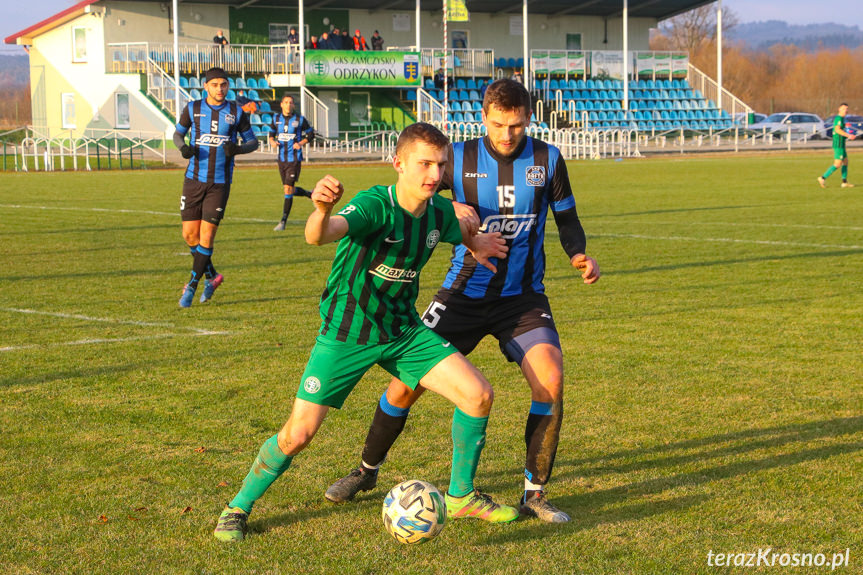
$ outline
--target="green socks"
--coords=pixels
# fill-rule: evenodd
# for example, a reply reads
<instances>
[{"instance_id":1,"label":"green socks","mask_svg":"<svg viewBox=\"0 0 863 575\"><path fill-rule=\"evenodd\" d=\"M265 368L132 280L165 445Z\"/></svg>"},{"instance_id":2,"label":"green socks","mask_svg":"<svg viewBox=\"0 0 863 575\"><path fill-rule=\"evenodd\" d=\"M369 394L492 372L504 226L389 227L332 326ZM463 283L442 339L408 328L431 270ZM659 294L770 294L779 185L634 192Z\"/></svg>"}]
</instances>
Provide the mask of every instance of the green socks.
<instances>
[{"instance_id":1,"label":"green socks","mask_svg":"<svg viewBox=\"0 0 863 575\"><path fill-rule=\"evenodd\" d=\"M278 445L277 437L275 434L263 444L249 472L245 478L239 492L229 504L230 507L237 507L250 514L254 504L277 478L289 468L293 457L284 454Z\"/></svg>"},{"instance_id":2,"label":"green socks","mask_svg":"<svg viewBox=\"0 0 863 575\"><path fill-rule=\"evenodd\" d=\"M846 181L847 179L848 170L848 166L844 165L843 165L841 169L841 174L843 181Z\"/></svg>"},{"instance_id":3,"label":"green socks","mask_svg":"<svg viewBox=\"0 0 863 575\"><path fill-rule=\"evenodd\" d=\"M485 444L488 417L471 417L456 407L453 417L452 428L453 452L451 478L448 493L454 497L462 497L470 493L474 490L473 482L482 450Z\"/></svg>"}]
</instances>

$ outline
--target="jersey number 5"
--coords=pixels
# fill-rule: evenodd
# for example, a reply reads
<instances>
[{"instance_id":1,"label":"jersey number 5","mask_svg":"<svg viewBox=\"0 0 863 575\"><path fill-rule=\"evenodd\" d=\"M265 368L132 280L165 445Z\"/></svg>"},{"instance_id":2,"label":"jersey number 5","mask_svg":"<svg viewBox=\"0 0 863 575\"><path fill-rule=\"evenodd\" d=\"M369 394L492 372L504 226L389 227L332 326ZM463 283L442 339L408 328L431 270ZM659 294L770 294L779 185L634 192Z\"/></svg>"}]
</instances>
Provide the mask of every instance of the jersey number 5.
<instances>
[{"instance_id":1,"label":"jersey number 5","mask_svg":"<svg viewBox=\"0 0 863 575\"><path fill-rule=\"evenodd\" d=\"M446 305L436 301L433 301L426 310L423 315L423 321L426 326L433 329L439 322L441 318L438 312L442 312L446 310Z\"/></svg>"}]
</instances>

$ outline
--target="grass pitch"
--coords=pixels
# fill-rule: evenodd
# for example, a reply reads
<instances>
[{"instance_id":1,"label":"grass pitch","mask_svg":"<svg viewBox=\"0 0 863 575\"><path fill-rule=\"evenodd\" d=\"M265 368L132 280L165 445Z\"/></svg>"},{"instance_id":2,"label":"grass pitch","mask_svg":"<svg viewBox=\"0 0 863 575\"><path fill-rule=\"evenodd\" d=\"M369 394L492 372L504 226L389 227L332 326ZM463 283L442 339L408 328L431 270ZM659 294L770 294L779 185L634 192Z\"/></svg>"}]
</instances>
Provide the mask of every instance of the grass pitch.
<instances>
[{"instance_id":1,"label":"grass pitch","mask_svg":"<svg viewBox=\"0 0 863 575\"><path fill-rule=\"evenodd\" d=\"M343 410L333 412L313 443L255 507L249 540L230 547L211 537L219 509L235 493L258 448L285 421L320 320L317 305L335 248L305 246L301 229L311 203L298 198L286 233L271 232L282 206L276 169L238 169L225 221L216 240L214 263L227 279L210 303L181 311L176 303L192 262L179 234L180 172L0 174L0 499L6 535L0 558L8 573L715 573L707 554L754 552L848 554L847 573L863 570L860 477L863 470L863 382L861 277L863 188L838 189L838 173L825 191L814 182L831 158L819 155L580 162L569 164L578 209L604 278L585 287L568 264L550 225L546 285L562 338L567 380L564 427L549 497L574 518L567 526L549 526L527 519L503 526L453 521L434 542L418 547L399 546L382 529L379 507L388 488L407 478L425 479L444 489L449 479L451 406L431 393L418 404L383 470L378 488L348 505L334 506L323 499L325 488L357 463L368 422L388 376L376 368L361 382ZM513 505L521 490L528 389L516 367L503 361L494 341L487 339L471 357L492 382L497 394L476 484ZM301 183L308 187L327 171L344 180L350 192L395 179L391 167L304 167ZM423 273L420 309L440 284L448 261L443 247Z\"/></svg>"}]
</instances>

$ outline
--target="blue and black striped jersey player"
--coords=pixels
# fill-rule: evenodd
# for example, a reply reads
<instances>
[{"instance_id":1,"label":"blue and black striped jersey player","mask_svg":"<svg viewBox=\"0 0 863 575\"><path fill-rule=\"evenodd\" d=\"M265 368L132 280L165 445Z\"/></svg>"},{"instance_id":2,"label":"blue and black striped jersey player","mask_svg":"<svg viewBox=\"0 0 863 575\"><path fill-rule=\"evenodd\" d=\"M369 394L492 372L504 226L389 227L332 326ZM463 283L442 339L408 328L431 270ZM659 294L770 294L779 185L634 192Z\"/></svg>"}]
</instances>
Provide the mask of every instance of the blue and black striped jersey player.
<instances>
[{"instance_id":1,"label":"blue and black striped jersey player","mask_svg":"<svg viewBox=\"0 0 863 575\"><path fill-rule=\"evenodd\" d=\"M300 176L301 166L303 159L303 146L312 140L314 136L314 131L304 116L294 112L294 98L290 95L285 95L280 102L282 112L274 115L269 130L269 139L271 146L278 146L278 165L283 185L284 195L283 213L280 222L275 226L274 231L283 231L291 210L294 195L311 197L311 192L295 185Z\"/></svg>"},{"instance_id":2,"label":"blue and black striped jersey player","mask_svg":"<svg viewBox=\"0 0 863 575\"><path fill-rule=\"evenodd\" d=\"M523 85L508 78L492 83L484 96L482 116L488 136L451 145L448 166L439 189L452 189L453 199L475 210L486 232L502 232L510 250L506 259L495 260L496 273L477 265L477 261L463 247L455 247L443 285L423 315L423 321L467 356L486 335L494 335L505 358L519 365L532 393L525 429L526 459L520 513L551 523L566 523L571 517L550 503L544 493L550 477L557 450L563 414L563 360L560 342L543 284L545 268L544 238L548 208L552 210L564 250L586 285L595 283L601 275L597 262L586 254L586 237L577 213L565 163L558 148L526 135L531 116L531 98ZM366 439L360 466L328 488L326 498L336 503L350 500L359 492L375 488L379 468L405 425L409 409L421 394L394 379L381 397Z\"/></svg>"},{"instance_id":3,"label":"blue and black striped jersey player","mask_svg":"<svg viewBox=\"0 0 863 575\"><path fill-rule=\"evenodd\" d=\"M249 118L236 101L227 101L228 79L226 72L220 68L211 68L206 72L204 88L207 94L204 99L189 102L181 113L173 138L183 157L190 160L185 175L180 205L183 237L190 249L193 259L191 276L179 301L180 307L191 307L200 280L203 276L206 282L199 301L207 302L225 278L215 270L212 261L214 239L228 201L234 166L234 156L252 152L258 148L258 141L252 130ZM242 144L238 143L238 136L242 138Z\"/></svg>"}]
</instances>

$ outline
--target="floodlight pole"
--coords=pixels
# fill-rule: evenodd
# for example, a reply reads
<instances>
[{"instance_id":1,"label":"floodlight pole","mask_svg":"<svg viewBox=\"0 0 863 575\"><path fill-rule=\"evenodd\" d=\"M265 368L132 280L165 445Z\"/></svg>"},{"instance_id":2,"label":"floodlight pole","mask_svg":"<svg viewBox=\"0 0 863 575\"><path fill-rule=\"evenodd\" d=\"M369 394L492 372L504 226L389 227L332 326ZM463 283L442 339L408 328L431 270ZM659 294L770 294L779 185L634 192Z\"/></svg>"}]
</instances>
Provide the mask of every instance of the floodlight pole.
<instances>
[{"instance_id":1,"label":"floodlight pole","mask_svg":"<svg viewBox=\"0 0 863 575\"><path fill-rule=\"evenodd\" d=\"M179 122L180 116L180 82L179 59L179 23L178 0L173 0L173 46L175 93L175 122Z\"/></svg>"},{"instance_id":2,"label":"floodlight pole","mask_svg":"<svg viewBox=\"0 0 863 575\"><path fill-rule=\"evenodd\" d=\"M623 18L623 102L622 106L625 117L625 121L629 121L629 72L628 45L628 0L623 0L623 10L622 14Z\"/></svg>"},{"instance_id":3,"label":"floodlight pole","mask_svg":"<svg viewBox=\"0 0 863 575\"><path fill-rule=\"evenodd\" d=\"M415 0L415 42L417 51L421 52L420 41L420 20L421 16L420 5L420 0ZM422 63L422 57L420 54L420 66Z\"/></svg>"},{"instance_id":4,"label":"floodlight pole","mask_svg":"<svg viewBox=\"0 0 863 575\"><path fill-rule=\"evenodd\" d=\"M717 82L718 86L717 101L717 105L718 109L722 110L722 90L723 92L722 65L722 1L719 0L717 7Z\"/></svg>"},{"instance_id":5,"label":"floodlight pole","mask_svg":"<svg viewBox=\"0 0 863 575\"><path fill-rule=\"evenodd\" d=\"M523 71L523 81L526 88L530 91L530 79L529 75L530 67L529 56L528 19L528 7L527 0L523 0L522 14L523 18L523 60L524 64Z\"/></svg>"},{"instance_id":6,"label":"floodlight pole","mask_svg":"<svg viewBox=\"0 0 863 575\"><path fill-rule=\"evenodd\" d=\"M305 51L304 26L304 0L299 0L298 4L299 36L300 72L301 85L300 96L300 114L304 117L306 114L306 100L304 91L305 85L305 61L304 57ZM316 119L318 118L312 118L317 124ZM290 51L290 45L288 49Z\"/></svg>"}]
</instances>

